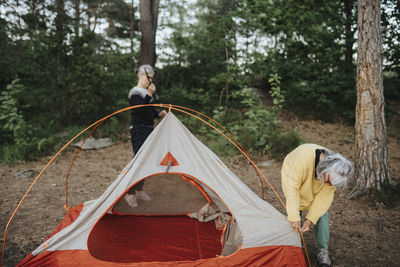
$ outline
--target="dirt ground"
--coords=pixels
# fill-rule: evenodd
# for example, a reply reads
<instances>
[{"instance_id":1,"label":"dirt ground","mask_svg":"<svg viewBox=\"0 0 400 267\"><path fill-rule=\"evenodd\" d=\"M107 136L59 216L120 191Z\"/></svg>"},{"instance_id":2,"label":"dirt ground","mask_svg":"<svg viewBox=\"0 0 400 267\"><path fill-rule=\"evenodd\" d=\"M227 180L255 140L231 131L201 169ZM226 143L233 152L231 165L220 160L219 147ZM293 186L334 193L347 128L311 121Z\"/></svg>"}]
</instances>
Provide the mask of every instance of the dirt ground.
<instances>
[{"instance_id":1,"label":"dirt ground","mask_svg":"<svg viewBox=\"0 0 400 267\"><path fill-rule=\"evenodd\" d=\"M365 199L357 200L347 200L346 192L336 193L334 204L329 211L331 231L330 249L332 266L400 266L400 207L389 209L374 201ZM5 266L14 266L39 245L59 223L65 214L64 206L65 200L65 177L74 154L73 148L60 156L47 170L35 185L12 221L8 230L5 257ZM73 206L79 203L99 197L132 157L131 145L128 139L105 149L81 152L70 175L69 188L69 205ZM19 201L35 177L51 158L47 157L34 162L27 162L10 165L0 165L0 225L2 238L6 224ZM287 118L282 124L284 128L294 128L299 132L302 139L306 142L318 143L331 149L340 152L353 161L355 151L353 131L351 127L340 124L325 124L314 121L298 121L294 118ZM223 159L229 168L261 197L260 183L251 166L240 155ZM283 197L280 187L280 163L259 155L255 160L256 164L269 179L278 192ZM400 178L400 140L390 139L389 149L391 176L397 182ZM316 242L313 231L304 235L312 264L316 267ZM265 198L283 213L284 209L270 189L265 187ZM15 175L20 171L32 170L35 175L29 178L19 178Z\"/></svg>"}]
</instances>

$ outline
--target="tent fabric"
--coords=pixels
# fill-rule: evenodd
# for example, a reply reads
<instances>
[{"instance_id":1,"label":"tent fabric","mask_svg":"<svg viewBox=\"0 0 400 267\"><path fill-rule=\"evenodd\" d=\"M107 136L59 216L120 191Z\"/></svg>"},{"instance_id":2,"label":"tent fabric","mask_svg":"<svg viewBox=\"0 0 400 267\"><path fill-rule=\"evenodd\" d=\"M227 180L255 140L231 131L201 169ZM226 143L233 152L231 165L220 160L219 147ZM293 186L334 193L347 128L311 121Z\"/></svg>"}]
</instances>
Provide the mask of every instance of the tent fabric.
<instances>
[{"instance_id":1,"label":"tent fabric","mask_svg":"<svg viewBox=\"0 0 400 267\"><path fill-rule=\"evenodd\" d=\"M166 261L192 260L213 258L221 253L221 247L220 238L222 231L217 230L213 221L203 223L186 216L120 216L106 215L101 220L94 228L89 238L88 242L89 252L97 259L114 262L133 262Z\"/></svg>"},{"instance_id":2,"label":"tent fabric","mask_svg":"<svg viewBox=\"0 0 400 267\"><path fill-rule=\"evenodd\" d=\"M109 262L96 259L86 250L69 250L47 251L38 256L30 255L21 262L18 266L61 266L66 267L85 266L108 267L149 267L153 266L168 267L172 266L187 267L208 267L213 266L217 267L248 266L275 266L302 267L306 266L304 258L302 254L302 249L298 247L288 246L269 246L265 247L261 247L241 249L234 254L226 257L219 257L208 259L204 259L193 261L152 262L128 263L121 263Z\"/></svg>"},{"instance_id":3,"label":"tent fabric","mask_svg":"<svg viewBox=\"0 0 400 267\"><path fill-rule=\"evenodd\" d=\"M146 140L142 147L114 181L99 198L85 202L79 213L74 221L62 229L44 242L22 262L29 265L38 262L55 266L70 266L94 264L96 266L135 266L135 262L123 263L101 261L93 257L89 251L88 242L92 232L108 211L112 209L131 187L143 179L166 173L183 175L191 179L201 186L221 212L229 212L237 229L234 233L240 233L242 243L240 249L233 254L226 257L219 257L189 261L156 262L161 266L170 266L179 263L186 266L213 264L219 266L246 265L272 263L276 266L305 266L299 235L293 231L285 216L265 201L260 198L251 190L234 174L227 168L217 156L194 136L189 131L176 117L171 111L154 130ZM169 164L165 166L160 164L169 152L178 164ZM148 264L141 261L140 266Z\"/></svg>"}]
</instances>

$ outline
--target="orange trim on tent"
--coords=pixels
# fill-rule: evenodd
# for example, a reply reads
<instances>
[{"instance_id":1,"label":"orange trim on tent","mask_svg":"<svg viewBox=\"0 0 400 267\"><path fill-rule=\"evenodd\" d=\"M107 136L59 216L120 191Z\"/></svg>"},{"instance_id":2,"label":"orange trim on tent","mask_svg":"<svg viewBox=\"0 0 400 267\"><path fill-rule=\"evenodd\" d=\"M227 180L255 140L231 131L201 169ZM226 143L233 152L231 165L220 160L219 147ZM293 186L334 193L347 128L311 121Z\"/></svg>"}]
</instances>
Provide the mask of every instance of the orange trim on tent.
<instances>
[{"instance_id":1,"label":"orange trim on tent","mask_svg":"<svg viewBox=\"0 0 400 267\"><path fill-rule=\"evenodd\" d=\"M187 181L194 185L203 195L206 199L208 203L211 203L212 201L210 198L201 186L195 182L193 180L186 177L182 174L180 174L180 175L182 179Z\"/></svg>"}]
</instances>

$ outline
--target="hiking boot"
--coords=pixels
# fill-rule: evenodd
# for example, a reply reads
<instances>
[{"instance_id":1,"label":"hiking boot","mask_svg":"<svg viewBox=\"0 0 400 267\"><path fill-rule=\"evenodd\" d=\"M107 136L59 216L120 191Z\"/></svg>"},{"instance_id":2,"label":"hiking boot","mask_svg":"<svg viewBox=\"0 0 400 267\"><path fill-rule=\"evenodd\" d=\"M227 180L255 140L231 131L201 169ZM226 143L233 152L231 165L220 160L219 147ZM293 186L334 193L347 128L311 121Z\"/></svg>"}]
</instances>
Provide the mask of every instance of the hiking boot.
<instances>
[{"instance_id":1,"label":"hiking boot","mask_svg":"<svg viewBox=\"0 0 400 267\"><path fill-rule=\"evenodd\" d=\"M138 202L137 204L136 196L132 194L126 194L125 197L126 202L127 202L130 207L138 207Z\"/></svg>"},{"instance_id":2,"label":"hiking boot","mask_svg":"<svg viewBox=\"0 0 400 267\"><path fill-rule=\"evenodd\" d=\"M327 249L320 249L319 253L317 255L317 259L320 267L330 267L331 263L330 259L329 258L329 253Z\"/></svg>"},{"instance_id":3,"label":"hiking boot","mask_svg":"<svg viewBox=\"0 0 400 267\"><path fill-rule=\"evenodd\" d=\"M137 199L141 199L142 200L147 201L151 200L151 198L147 193L142 190L140 191L136 191L135 195Z\"/></svg>"}]
</instances>

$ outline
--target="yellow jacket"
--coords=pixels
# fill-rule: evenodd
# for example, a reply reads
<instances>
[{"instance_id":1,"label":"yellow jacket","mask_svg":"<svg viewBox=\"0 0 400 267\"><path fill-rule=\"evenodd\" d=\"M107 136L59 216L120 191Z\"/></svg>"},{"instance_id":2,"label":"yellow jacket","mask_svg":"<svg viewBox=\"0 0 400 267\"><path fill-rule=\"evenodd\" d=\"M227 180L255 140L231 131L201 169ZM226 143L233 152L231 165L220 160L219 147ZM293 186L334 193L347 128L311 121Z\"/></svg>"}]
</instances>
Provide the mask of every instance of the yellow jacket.
<instances>
[{"instance_id":1,"label":"yellow jacket","mask_svg":"<svg viewBox=\"0 0 400 267\"><path fill-rule=\"evenodd\" d=\"M327 212L332 203L334 195L335 187L331 185L322 183L318 180L315 179L315 165L316 149L325 149L324 147L313 144L303 144L298 147L288 154L284 159L281 173L282 187L286 200L286 208L288 216L288 221L293 222L300 221L299 210L309 210L305 218L308 219L315 225L319 218Z\"/></svg>"}]
</instances>

